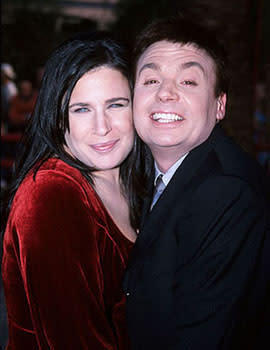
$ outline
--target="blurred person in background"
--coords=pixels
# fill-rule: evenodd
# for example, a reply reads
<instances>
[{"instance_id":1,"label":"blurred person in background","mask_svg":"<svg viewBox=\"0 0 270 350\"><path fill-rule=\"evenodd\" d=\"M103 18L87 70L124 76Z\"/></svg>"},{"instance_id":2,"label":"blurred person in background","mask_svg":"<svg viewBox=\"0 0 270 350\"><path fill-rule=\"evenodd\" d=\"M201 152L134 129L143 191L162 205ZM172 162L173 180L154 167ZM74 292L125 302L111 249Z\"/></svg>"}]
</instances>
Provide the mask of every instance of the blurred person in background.
<instances>
[{"instance_id":1,"label":"blurred person in background","mask_svg":"<svg viewBox=\"0 0 270 350\"><path fill-rule=\"evenodd\" d=\"M1 133L3 133L7 131L8 116L9 112L11 98L17 95L18 91L17 87L14 81L16 78L16 74L12 66L8 63L2 63L1 66Z\"/></svg>"},{"instance_id":2,"label":"blurred person in background","mask_svg":"<svg viewBox=\"0 0 270 350\"><path fill-rule=\"evenodd\" d=\"M125 298L121 284L130 251L134 243L140 215L140 200L138 196L142 191L141 169L144 157L140 157L140 143L135 136L132 115L132 99L130 78L127 56L124 49L106 34L98 33L90 35L80 35L67 41L56 49L47 62L37 103L24 137L25 151L17 164L17 175L9 193L7 212L8 217L4 237L2 272L8 313L9 333L8 350L63 349L109 349L128 350L129 346L125 317Z\"/></svg>"},{"instance_id":3,"label":"blurred person in background","mask_svg":"<svg viewBox=\"0 0 270 350\"><path fill-rule=\"evenodd\" d=\"M33 88L32 82L29 80L21 80L18 85L18 94L11 99L10 103L10 107L8 117L8 132L23 132L29 119L32 112L33 112L37 97L37 92Z\"/></svg>"}]
</instances>

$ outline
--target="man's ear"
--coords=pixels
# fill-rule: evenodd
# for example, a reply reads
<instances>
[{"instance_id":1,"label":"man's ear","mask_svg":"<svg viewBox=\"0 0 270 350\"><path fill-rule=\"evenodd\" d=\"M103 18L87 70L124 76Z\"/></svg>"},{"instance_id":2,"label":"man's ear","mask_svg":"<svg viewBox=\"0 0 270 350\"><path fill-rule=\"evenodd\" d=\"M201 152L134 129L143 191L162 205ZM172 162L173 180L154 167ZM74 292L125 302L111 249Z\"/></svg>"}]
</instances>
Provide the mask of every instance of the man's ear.
<instances>
[{"instance_id":1,"label":"man's ear","mask_svg":"<svg viewBox=\"0 0 270 350\"><path fill-rule=\"evenodd\" d=\"M218 122L222 120L225 116L226 111L226 107L227 95L224 93L218 97L217 104L216 121Z\"/></svg>"}]
</instances>

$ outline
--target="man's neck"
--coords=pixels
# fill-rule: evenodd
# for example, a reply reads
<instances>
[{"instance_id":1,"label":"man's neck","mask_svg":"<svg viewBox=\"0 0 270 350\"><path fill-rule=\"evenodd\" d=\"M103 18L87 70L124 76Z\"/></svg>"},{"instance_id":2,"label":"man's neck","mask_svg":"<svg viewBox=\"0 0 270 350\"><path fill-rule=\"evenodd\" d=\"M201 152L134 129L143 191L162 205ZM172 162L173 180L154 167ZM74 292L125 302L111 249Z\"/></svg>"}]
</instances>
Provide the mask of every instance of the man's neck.
<instances>
[{"instance_id":1,"label":"man's neck","mask_svg":"<svg viewBox=\"0 0 270 350\"><path fill-rule=\"evenodd\" d=\"M187 155L189 153L186 153L186 154L179 158L166 172L162 172L161 169L159 169L158 165L155 161L155 182L160 173L162 173L163 176L162 179L166 187L174 174L180 166Z\"/></svg>"},{"instance_id":2,"label":"man's neck","mask_svg":"<svg viewBox=\"0 0 270 350\"><path fill-rule=\"evenodd\" d=\"M152 151L152 154L157 166L160 171L164 174L180 159L189 152L185 152L177 154L168 152L158 152Z\"/></svg>"}]
</instances>

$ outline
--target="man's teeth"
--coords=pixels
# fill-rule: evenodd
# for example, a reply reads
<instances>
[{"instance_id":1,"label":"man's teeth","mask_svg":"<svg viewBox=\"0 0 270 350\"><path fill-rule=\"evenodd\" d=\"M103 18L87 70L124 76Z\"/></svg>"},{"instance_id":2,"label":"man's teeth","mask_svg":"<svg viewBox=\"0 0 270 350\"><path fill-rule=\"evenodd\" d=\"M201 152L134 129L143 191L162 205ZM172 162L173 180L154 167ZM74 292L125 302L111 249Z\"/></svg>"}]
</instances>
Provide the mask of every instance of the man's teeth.
<instances>
[{"instance_id":1,"label":"man's teeth","mask_svg":"<svg viewBox=\"0 0 270 350\"><path fill-rule=\"evenodd\" d=\"M174 121L178 121L183 120L183 118L176 114L172 113L154 113L152 117L154 118L152 119L161 123L168 123Z\"/></svg>"}]
</instances>

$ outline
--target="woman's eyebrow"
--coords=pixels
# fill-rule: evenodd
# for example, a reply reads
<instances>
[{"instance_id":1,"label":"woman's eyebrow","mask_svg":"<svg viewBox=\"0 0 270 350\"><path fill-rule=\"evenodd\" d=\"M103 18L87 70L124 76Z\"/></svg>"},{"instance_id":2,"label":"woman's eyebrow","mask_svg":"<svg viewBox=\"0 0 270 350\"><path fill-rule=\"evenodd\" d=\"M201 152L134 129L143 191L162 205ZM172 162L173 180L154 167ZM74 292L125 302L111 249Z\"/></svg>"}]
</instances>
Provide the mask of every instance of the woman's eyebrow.
<instances>
[{"instance_id":1,"label":"woman's eyebrow","mask_svg":"<svg viewBox=\"0 0 270 350\"><path fill-rule=\"evenodd\" d=\"M89 106L89 104L88 103L78 102L79 103L74 103L70 105L69 104L69 109L75 106L81 106L82 107Z\"/></svg>"},{"instance_id":2,"label":"woman's eyebrow","mask_svg":"<svg viewBox=\"0 0 270 350\"><path fill-rule=\"evenodd\" d=\"M122 100L126 102L129 102L130 100L129 98L123 97L116 97L114 98L113 98L106 100L106 103L112 103L116 102L120 100Z\"/></svg>"}]
</instances>

